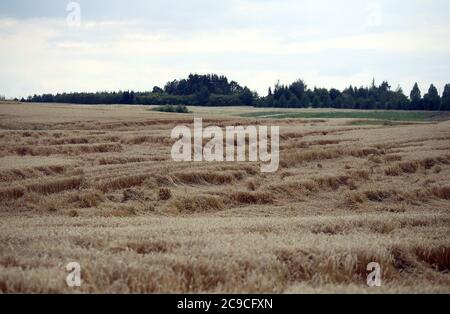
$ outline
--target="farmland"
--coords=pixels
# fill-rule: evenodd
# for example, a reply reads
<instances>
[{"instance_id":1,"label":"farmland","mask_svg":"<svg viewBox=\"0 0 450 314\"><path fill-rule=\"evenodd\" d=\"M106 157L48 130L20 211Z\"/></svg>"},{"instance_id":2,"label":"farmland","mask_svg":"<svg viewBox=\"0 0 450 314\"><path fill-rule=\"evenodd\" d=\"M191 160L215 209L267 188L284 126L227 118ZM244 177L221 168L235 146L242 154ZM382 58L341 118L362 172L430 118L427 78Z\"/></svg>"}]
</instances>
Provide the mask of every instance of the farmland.
<instances>
[{"instance_id":1,"label":"farmland","mask_svg":"<svg viewBox=\"0 0 450 314\"><path fill-rule=\"evenodd\" d=\"M191 292L258 293L342 292L427 292L450 293L450 122L434 113L371 111L280 110L240 108L188 108L194 113L184 114L160 113L143 106L95 106L44 104L0 103L0 292L64 293L79 292L144 293ZM204 124L225 127L231 125L280 125L280 169L274 173L261 173L259 164L246 162L174 162L171 157L171 129L180 124L192 126L194 117L203 117ZM78 288L69 288L64 281L68 273L65 267L70 262L78 262L81 266L83 284ZM371 288L366 285L366 264L378 262L382 269L382 287Z\"/></svg>"}]
</instances>

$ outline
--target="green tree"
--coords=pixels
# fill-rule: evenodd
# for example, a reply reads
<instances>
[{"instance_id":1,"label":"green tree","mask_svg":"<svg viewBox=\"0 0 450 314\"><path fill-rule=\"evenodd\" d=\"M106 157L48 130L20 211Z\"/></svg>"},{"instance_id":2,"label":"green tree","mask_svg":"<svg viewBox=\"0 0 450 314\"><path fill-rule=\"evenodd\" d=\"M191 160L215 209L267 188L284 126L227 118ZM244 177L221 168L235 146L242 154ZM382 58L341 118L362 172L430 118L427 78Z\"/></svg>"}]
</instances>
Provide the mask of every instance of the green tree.
<instances>
[{"instance_id":1,"label":"green tree","mask_svg":"<svg viewBox=\"0 0 450 314\"><path fill-rule=\"evenodd\" d=\"M319 108L321 104L319 96L315 95L317 96L314 96L312 104L313 109L314 108Z\"/></svg>"},{"instance_id":2,"label":"green tree","mask_svg":"<svg viewBox=\"0 0 450 314\"><path fill-rule=\"evenodd\" d=\"M402 88L399 85L396 90L392 97L392 105L393 109L400 110L406 110L408 109L408 105L409 103L407 98L403 92Z\"/></svg>"},{"instance_id":3,"label":"green tree","mask_svg":"<svg viewBox=\"0 0 450 314\"><path fill-rule=\"evenodd\" d=\"M305 93L304 97L301 99L300 100L300 104L302 108L309 108L311 105L311 100L309 91L308 89Z\"/></svg>"},{"instance_id":4,"label":"green tree","mask_svg":"<svg viewBox=\"0 0 450 314\"><path fill-rule=\"evenodd\" d=\"M444 88L444 89L441 101L441 110L448 111L450 111L450 84L446 84Z\"/></svg>"},{"instance_id":5,"label":"green tree","mask_svg":"<svg viewBox=\"0 0 450 314\"><path fill-rule=\"evenodd\" d=\"M134 91L131 91L129 95L129 104L136 104L136 96Z\"/></svg>"},{"instance_id":6,"label":"green tree","mask_svg":"<svg viewBox=\"0 0 450 314\"><path fill-rule=\"evenodd\" d=\"M429 88L428 93L424 95L424 100L423 98L424 104L424 109L427 110L435 111L440 109L440 104L441 100L436 87L432 84L431 84Z\"/></svg>"},{"instance_id":7,"label":"green tree","mask_svg":"<svg viewBox=\"0 0 450 314\"><path fill-rule=\"evenodd\" d=\"M287 108L288 106L288 102L285 96L283 94L278 101L278 106L282 108Z\"/></svg>"},{"instance_id":8,"label":"green tree","mask_svg":"<svg viewBox=\"0 0 450 314\"><path fill-rule=\"evenodd\" d=\"M298 100L301 100L304 96L304 94L307 88L307 86L303 80L300 79L294 82L289 86L289 90L295 95Z\"/></svg>"},{"instance_id":9,"label":"green tree","mask_svg":"<svg viewBox=\"0 0 450 314\"><path fill-rule=\"evenodd\" d=\"M414 110L422 109L421 108L421 99L422 99L420 90L418 86L417 81L414 85L412 90L410 94L411 105L411 109Z\"/></svg>"},{"instance_id":10,"label":"green tree","mask_svg":"<svg viewBox=\"0 0 450 314\"><path fill-rule=\"evenodd\" d=\"M249 88L245 87L239 98L242 104L243 105L247 106L251 106L253 104L254 100L254 95L250 90Z\"/></svg>"},{"instance_id":11,"label":"green tree","mask_svg":"<svg viewBox=\"0 0 450 314\"><path fill-rule=\"evenodd\" d=\"M208 89L204 86L196 93L196 99L199 105L203 106L207 105L209 101L210 93Z\"/></svg>"},{"instance_id":12,"label":"green tree","mask_svg":"<svg viewBox=\"0 0 450 314\"><path fill-rule=\"evenodd\" d=\"M296 108L300 107L300 101L296 95L294 94L293 93L289 99L288 103L288 107L292 108Z\"/></svg>"},{"instance_id":13,"label":"green tree","mask_svg":"<svg viewBox=\"0 0 450 314\"><path fill-rule=\"evenodd\" d=\"M334 88L330 89L330 90L329 94L333 102L341 95L341 92L338 90Z\"/></svg>"}]
</instances>

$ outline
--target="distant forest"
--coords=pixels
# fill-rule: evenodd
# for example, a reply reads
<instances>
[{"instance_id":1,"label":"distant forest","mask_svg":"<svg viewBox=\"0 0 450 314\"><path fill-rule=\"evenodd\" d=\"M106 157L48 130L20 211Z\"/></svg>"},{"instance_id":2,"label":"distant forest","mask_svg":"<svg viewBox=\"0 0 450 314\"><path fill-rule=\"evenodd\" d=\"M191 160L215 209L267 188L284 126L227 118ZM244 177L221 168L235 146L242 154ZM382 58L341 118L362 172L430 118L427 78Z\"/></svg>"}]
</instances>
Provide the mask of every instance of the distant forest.
<instances>
[{"instance_id":1,"label":"distant forest","mask_svg":"<svg viewBox=\"0 0 450 314\"><path fill-rule=\"evenodd\" d=\"M410 110L450 111L450 84L446 84L442 95L439 95L437 88L432 84L423 96L416 82L407 98L400 86L393 90L388 82L382 82L378 87L373 80L371 86L365 87L355 87L351 86L341 91L333 88L329 90L325 88L309 88L303 80L298 80L289 85L276 84L273 88L269 88L268 95L261 97L247 87L243 87L234 81L229 81L227 77L213 74L204 75L190 74L187 79L175 80L167 83L163 88L156 86L150 91L146 92L122 91L116 92L72 93L35 95L21 101L26 102L66 103L83 104L126 104L159 105L217 106L244 106L290 108L328 108L361 109Z\"/></svg>"}]
</instances>

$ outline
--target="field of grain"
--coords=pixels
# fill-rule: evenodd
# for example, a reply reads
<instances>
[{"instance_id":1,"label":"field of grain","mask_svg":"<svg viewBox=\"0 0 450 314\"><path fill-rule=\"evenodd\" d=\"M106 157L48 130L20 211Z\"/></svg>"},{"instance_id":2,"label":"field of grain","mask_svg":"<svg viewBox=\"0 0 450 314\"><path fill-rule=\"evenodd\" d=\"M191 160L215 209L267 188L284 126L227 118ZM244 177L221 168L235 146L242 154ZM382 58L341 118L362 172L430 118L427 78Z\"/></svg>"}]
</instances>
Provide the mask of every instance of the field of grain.
<instances>
[{"instance_id":1,"label":"field of grain","mask_svg":"<svg viewBox=\"0 0 450 314\"><path fill-rule=\"evenodd\" d=\"M258 163L174 163L171 158L171 129L178 124L192 125L194 114L161 114L144 107L47 105L1 103L0 109L0 292L62 293L93 292L121 293L202 292L247 293L350 292L427 292L450 293L450 121L381 124L355 123L356 119L321 119L307 118L263 119L256 114L246 118L235 116L238 110L225 108L194 110L196 116L202 116L205 125L280 125L280 168L276 173L262 174ZM366 264L376 262L382 266L382 287L371 288L366 285ZM65 282L69 261L81 264L82 286L70 289Z\"/></svg>"}]
</instances>

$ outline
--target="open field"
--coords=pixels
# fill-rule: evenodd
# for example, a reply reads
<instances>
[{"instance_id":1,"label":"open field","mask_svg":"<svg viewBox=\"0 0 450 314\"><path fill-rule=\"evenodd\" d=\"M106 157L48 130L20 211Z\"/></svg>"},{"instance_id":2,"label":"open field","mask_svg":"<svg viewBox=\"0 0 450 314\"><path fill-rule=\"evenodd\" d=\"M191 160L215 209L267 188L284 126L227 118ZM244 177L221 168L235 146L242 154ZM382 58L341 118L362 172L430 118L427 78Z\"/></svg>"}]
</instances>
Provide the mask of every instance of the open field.
<instances>
[{"instance_id":1,"label":"open field","mask_svg":"<svg viewBox=\"0 0 450 314\"><path fill-rule=\"evenodd\" d=\"M356 119L404 122L415 122L440 121L449 119L450 115L448 112L428 111L399 111L393 110L389 111L383 110L365 110L343 109L331 109L327 108L313 109L299 109L285 108L287 109L267 108L239 107L190 107L191 111L198 114L208 114L241 117L246 118L281 119L297 118L295 119Z\"/></svg>"},{"instance_id":2,"label":"open field","mask_svg":"<svg viewBox=\"0 0 450 314\"><path fill-rule=\"evenodd\" d=\"M112 292L155 293L164 292L288 293L307 292L427 292L450 293L450 121L436 120L435 114L373 112L335 113L331 116L324 110L292 110L270 114L271 109L229 108L193 108L194 114L165 114L151 111L146 107L13 104L1 103L0 109L0 292ZM262 174L258 163L174 163L171 158L171 130L178 124L192 125L194 116L202 116L205 124L224 127L231 125L279 125L281 130L280 143L280 169L274 174ZM70 262L80 262L83 283L80 288L67 288L65 266ZM370 289L366 284L366 264L377 261L382 267L382 287ZM371 119L409 123L367 123Z\"/></svg>"},{"instance_id":3,"label":"open field","mask_svg":"<svg viewBox=\"0 0 450 314\"><path fill-rule=\"evenodd\" d=\"M368 111L360 110L335 110L331 111L322 109L321 111L316 110L312 111L306 110L298 110L290 112L280 111L263 111L238 114L242 117L253 118L273 118L278 119L295 118L312 119L310 118L327 119L370 119L390 121L426 121L438 118L444 114L448 117L448 114L441 112L431 112L409 111L386 111L366 110Z\"/></svg>"}]
</instances>

